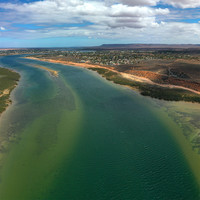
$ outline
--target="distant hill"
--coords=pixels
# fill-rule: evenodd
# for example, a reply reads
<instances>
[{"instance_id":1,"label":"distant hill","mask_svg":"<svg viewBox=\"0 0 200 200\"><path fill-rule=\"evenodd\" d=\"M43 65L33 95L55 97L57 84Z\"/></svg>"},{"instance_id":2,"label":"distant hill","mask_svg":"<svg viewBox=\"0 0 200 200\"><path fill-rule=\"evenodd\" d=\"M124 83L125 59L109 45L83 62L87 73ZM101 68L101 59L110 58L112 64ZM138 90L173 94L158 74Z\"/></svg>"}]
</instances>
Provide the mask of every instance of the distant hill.
<instances>
[{"instance_id":1,"label":"distant hill","mask_svg":"<svg viewBox=\"0 0 200 200\"><path fill-rule=\"evenodd\" d=\"M87 48L87 49L96 50L132 50L130 49L135 50L200 50L200 44L104 44L100 46L88 47Z\"/></svg>"}]
</instances>

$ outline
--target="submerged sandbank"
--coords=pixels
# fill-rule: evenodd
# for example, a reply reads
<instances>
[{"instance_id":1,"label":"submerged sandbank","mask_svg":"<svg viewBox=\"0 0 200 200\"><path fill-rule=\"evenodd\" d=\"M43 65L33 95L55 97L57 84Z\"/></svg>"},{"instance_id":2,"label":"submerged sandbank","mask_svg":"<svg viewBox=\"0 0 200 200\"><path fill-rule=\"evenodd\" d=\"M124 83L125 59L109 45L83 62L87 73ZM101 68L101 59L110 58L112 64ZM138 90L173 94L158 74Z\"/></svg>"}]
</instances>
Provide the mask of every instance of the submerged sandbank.
<instances>
[{"instance_id":1,"label":"submerged sandbank","mask_svg":"<svg viewBox=\"0 0 200 200\"><path fill-rule=\"evenodd\" d=\"M32 65L30 66L38 68L43 69L49 72L52 76L57 77L59 76L59 72L55 70L53 70L49 68L39 65Z\"/></svg>"}]
</instances>

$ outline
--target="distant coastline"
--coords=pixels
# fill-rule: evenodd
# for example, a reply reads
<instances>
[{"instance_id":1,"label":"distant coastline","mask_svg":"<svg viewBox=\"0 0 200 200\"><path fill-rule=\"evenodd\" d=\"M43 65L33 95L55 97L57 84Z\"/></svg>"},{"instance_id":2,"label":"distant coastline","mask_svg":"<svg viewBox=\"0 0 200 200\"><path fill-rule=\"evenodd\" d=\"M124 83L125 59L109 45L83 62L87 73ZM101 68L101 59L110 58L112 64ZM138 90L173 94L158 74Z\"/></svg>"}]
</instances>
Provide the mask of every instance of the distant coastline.
<instances>
[{"instance_id":1,"label":"distant coastline","mask_svg":"<svg viewBox=\"0 0 200 200\"><path fill-rule=\"evenodd\" d=\"M48 62L61 64L70 66L74 66L86 68L97 72L105 78L118 84L127 86L135 90L138 90L142 95L165 100L174 101L181 101L196 102L200 103L200 91L189 88L182 86L177 85L165 84L156 83L152 81L144 76L140 75L135 75L127 73L116 71L113 67L109 67L98 65L85 63L81 63L68 61L59 60L56 58L39 58L31 56L28 56L24 58L30 59Z\"/></svg>"}]
</instances>

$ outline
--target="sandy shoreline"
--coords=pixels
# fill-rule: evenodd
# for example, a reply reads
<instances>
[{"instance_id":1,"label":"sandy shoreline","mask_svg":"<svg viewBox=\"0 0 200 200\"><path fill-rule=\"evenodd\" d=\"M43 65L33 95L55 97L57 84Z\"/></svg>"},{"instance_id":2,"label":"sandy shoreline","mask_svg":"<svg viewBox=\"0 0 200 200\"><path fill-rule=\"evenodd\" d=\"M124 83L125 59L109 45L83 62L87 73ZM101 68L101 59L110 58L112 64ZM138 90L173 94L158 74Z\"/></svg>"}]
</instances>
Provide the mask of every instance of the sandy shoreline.
<instances>
[{"instance_id":1,"label":"sandy shoreline","mask_svg":"<svg viewBox=\"0 0 200 200\"><path fill-rule=\"evenodd\" d=\"M99 65L90 64L84 63L77 63L69 61L63 61L51 59L44 59L32 57L26 57L24 58L29 59L43 61L57 64L61 64L70 66L74 66L86 68L97 68L106 69L113 72L120 74L122 77L127 79L130 80L138 82L146 83L152 85L168 88L175 89L181 89L189 91L194 93L200 95L200 92L197 91L186 87L174 85L164 84L159 84L154 82L147 78L134 75L118 71L113 69L113 67L107 67Z\"/></svg>"}]
</instances>

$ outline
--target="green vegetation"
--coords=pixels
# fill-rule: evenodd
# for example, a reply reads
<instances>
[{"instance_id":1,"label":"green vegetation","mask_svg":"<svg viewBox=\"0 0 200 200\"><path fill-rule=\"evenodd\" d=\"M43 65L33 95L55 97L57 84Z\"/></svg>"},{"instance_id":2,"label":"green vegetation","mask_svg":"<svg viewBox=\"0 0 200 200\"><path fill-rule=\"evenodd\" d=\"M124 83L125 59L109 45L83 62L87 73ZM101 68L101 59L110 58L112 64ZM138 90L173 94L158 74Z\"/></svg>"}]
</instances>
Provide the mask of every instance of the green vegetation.
<instances>
[{"instance_id":1,"label":"green vegetation","mask_svg":"<svg viewBox=\"0 0 200 200\"><path fill-rule=\"evenodd\" d=\"M154 98L166 100L171 101L180 101L195 102L199 102L200 104L200 95L181 89L169 89L165 87L156 86L138 82L124 78L118 74L109 70L105 69L95 68L89 68L89 69L97 72L108 80L112 81L117 84L128 86L129 86L134 89L136 89L140 91L142 95L147 96L153 97Z\"/></svg>"},{"instance_id":2,"label":"green vegetation","mask_svg":"<svg viewBox=\"0 0 200 200\"><path fill-rule=\"evenodd\" d=\"M10 70L4 68L0 68L0 113L2 113L9 104L10 102L9 97L11 92L14 88L18 81L20 77L18 73L10 71Z\"/></svg>"}]
</instances>

